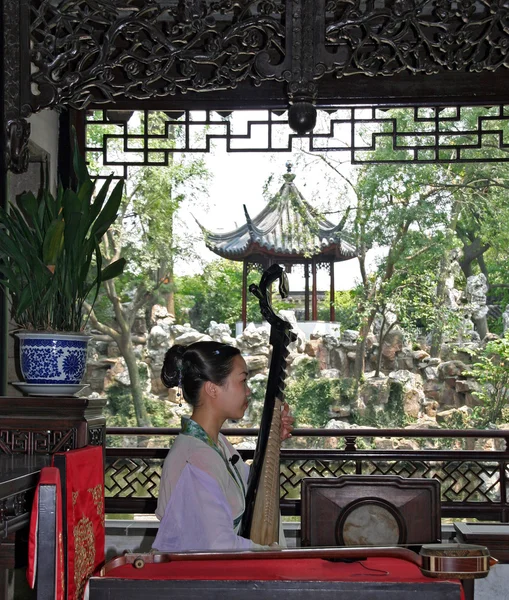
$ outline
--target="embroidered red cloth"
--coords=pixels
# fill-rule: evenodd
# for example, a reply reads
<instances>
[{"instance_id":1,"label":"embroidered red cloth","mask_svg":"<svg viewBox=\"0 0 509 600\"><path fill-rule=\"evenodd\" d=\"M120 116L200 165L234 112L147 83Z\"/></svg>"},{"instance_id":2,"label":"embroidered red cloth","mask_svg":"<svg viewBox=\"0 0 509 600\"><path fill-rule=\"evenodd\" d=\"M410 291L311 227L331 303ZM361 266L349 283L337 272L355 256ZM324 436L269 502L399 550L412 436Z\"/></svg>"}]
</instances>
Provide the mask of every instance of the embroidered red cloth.
<instances>
[{"instance_id":1,"label":"embroidered red cloth","mask_svg":"<svg viewBox=\"0 0 509 600\"><path fill-rule=\"evenodd\" d=\"M31 514L28 547L28 557L27 578L30 586L33 590L36 584L38 549L39 519L40 513L39 501L40 495L39 493L41 486L55 486L56 513L55 544L55 581L54 600L64 600L64 565L62 519L62 507L61 484L60 475L58 469L54 467L44 467L41 471L39 482L34 497Z\"/></svg>"},{"instance_id":2,"label":"embroidered red cloth","mask_svg":"<svg viewBox=\"0 0 509 600\"><path fill-rule=\"evenodd\" d=\"M104 474L103 449L99 446L89 446L84 448L61 453L56 453L53 457L53 464L59 468L64 492L64 520L66 524L64 538L64 551L66 558L66 600L82 600L86 583L90 575L104 563L105 554Z\"/></svg>"}]
</instances>

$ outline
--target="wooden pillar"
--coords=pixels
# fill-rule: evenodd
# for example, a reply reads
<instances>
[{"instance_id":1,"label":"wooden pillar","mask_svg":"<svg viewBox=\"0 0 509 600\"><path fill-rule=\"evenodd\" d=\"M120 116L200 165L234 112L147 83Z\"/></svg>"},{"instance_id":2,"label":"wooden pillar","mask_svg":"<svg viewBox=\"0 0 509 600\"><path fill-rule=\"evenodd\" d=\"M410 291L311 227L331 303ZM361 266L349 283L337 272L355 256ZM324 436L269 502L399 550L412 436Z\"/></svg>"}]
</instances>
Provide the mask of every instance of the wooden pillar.
<instances>
[{"instance_id":1,"label":"wooden pillar","mask_svg":"<svg viewBox=\"0 0 509 600\"><path fill-rule=\"evenodd\" d=\"M6 209L7 205L7 200L8 178L5 158L7 147L7 141L5 105L5 93L4 78L5 68L4 60L1 58L0 63L0 155L0 208ZM8 333L9 329L8 316L9 311L7 293L2 288L0 291L0 347L4 349L8 349ZM0 395L5 396L7 392L7 351L3 351L0 360ZM0 56L4 57L4 27L2 23L0 27L0 48L2 52ZM4 1L0 0L0 16L4 23ZM4 591L0 589L0 593ZM13 92L16 90L9 90Z\"/></svg>"},{"instance_id":2,"label":"wooden pillar","mask_svg":"<svg viewBox=\"0 0 509 600\"><path fill-rule=\"evenodd\" d=\"M335 322L335 291L334 268L334 261L331 261L330 264L330 322Z\"/></svg>"},{"instance_id":3,"label":"wooden pillar","mask_svg":"<svg viewBox=\"0 0 509 600\"><path fill-rule=\"evenodd\" d=\"M314 257L312 260L312 320L315 321L317 320L317 273L316 260Z\"/></svg>"},{"instance_id":4,"label":"wooden pillar","mask_svg":"<svg viewBox=\"0 0 509 600\"><path fill-rule=\"evenodd\" d=\"M245 259L243 262L243 268L242 291L242 329L244 330L247 325L247 266L247 262Z\"/></svg>"},{"instance_id":5,"label":"wooden pillar","mask_svg":"<svg viewBox=\"0 0 509 600\"><path fill-rule=\"evenodd\" d=\"M309 264L307 261L304 263L305 285L305 289L304 300L305 310L304 321L310 321L309 300Z\"/></svg>"}]
</instances>

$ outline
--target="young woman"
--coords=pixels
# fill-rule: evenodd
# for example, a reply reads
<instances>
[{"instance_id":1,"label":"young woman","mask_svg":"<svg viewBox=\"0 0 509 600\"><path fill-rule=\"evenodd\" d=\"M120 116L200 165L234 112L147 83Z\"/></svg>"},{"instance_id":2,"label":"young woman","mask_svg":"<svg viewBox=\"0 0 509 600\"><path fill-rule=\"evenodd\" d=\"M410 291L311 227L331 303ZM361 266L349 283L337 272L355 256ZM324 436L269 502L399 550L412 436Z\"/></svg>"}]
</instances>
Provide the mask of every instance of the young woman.
<instances>
[{"instance_id":1,"label":"young woman","mask_svg":"<svg viewBox=\"0 0 509 600\"><path fill-rule=\"evenodd\" d=\"M191 417L183 419L182 432L176 439L164 462L156 514L161 522L153 547L162 552L194 550L210 550L263 549L267 548L237 534L245 507L245 497L249 469L232 446L219 431L227 419L241 419L247 409L251 392L247 383L247 366L238 349L218 342L198 342L187 347L175 345L166 353L161 375L163 383L168 387L176 387L193 409ZM291 434L293 420L286 404L282 417L281 440L287 439ZM279 542L284 546L284 538Z\"/></svg>"}]
</instances>

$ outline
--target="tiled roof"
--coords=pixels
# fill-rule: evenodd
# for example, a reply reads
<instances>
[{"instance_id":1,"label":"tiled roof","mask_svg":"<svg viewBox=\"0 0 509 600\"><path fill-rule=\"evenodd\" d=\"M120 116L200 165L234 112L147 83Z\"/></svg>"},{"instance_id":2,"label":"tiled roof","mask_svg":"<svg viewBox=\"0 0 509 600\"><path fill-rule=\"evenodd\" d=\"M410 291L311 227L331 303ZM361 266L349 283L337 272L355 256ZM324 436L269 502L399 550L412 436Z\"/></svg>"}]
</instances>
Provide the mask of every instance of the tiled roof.
<instances>
[{"instance_id":1,"label":"tiled roof","mask_svg":"<svg viewBox=\"0 0 509 600\"><path fill-rule=\"evenodd\" d=\"M285 181L280 190L256 217L251 218L244 204L246 223L235 230L225 233L210 232L200 225L204 234L207 247L220 256L234 260L240 260L253 255L265 254L281 258L320 258L339 261L356 257L356 248L346 240L347 235L342 232L342 224L334 225L318 213L303 197L293 182L296 175L287 172L284 176Z\"/></svg>"}]
</instances>

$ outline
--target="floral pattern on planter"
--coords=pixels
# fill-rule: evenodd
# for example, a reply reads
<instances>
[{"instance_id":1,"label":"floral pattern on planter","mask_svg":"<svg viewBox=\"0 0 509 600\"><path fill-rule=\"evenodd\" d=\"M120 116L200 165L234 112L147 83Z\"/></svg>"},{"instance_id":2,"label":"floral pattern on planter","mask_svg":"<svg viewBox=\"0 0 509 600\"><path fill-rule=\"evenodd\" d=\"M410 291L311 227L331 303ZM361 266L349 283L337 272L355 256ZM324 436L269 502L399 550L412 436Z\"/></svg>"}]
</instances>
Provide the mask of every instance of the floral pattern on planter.
<instances>
[{"instance_id":1,"label":"floral pattern on planter","mask_svg":"<svg viewBox=\"0 0 509 600\"><path fill-rule=\"evenodd\" d=\"M41 339L29 334L20 335L20 360L23 377L27 383L38 384L79 384L83 378L86 366L88 336L76 336L77 340L59 339L57 334L53 339L47 334Z\"/></svg>"}]
</instances>

